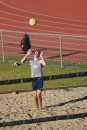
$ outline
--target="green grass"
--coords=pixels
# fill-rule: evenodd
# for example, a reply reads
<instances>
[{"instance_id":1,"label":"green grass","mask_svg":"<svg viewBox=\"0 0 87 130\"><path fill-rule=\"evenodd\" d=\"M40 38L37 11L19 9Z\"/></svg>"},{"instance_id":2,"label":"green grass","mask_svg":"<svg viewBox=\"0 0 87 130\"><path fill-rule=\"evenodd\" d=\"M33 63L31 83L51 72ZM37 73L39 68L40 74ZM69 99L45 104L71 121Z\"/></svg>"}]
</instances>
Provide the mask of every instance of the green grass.
<instances>
[{"instance_id":1,"label":"green grass","mask_svg":"<svg viewBox=\"0 0 87 130\"><path fill-rule=\"evenodd\" d=\"M7 62L0 62L0 80L15 79L22 78L26 78L31 77L30 67L29 64L24 64L20 66L16 67L13 67L12 65L13 61L9 62L5 61ZM47 61L47 66L43 68L43 74L44 76L51 75L65 74L77 72L86 71L87 69L87 64L73 63L63 63L64 67L62 68L60 67L60 63L59 63L56 61ZM44 84L44 88L47 87L52 87L69 86L80 85L87 84L87 77L80 77L78 78L73 78L65 79L61 79L45 81ZM7 85L0 85L0 91L14 90L18 90L31 89L31 83L25 83L21 84Z\"/></svg>"}]
</instances>

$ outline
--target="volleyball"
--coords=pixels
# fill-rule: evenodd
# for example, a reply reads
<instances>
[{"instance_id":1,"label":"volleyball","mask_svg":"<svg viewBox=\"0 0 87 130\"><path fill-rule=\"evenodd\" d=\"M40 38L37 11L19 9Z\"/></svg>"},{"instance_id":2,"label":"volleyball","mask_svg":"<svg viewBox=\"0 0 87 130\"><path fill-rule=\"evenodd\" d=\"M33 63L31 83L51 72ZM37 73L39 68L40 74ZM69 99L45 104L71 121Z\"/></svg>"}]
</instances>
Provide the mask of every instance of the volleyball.
<instances>
[{"instance_id":1,"label":"volleyball","mask_svg":"<svg viewBox=\"0 0 87 130\"><path fill-rule=\"evenodd\" d=\"M34 18L30 18L29 23L31 26L35 26L37 22L38 21Z\"/></svg>"}]
</instances>

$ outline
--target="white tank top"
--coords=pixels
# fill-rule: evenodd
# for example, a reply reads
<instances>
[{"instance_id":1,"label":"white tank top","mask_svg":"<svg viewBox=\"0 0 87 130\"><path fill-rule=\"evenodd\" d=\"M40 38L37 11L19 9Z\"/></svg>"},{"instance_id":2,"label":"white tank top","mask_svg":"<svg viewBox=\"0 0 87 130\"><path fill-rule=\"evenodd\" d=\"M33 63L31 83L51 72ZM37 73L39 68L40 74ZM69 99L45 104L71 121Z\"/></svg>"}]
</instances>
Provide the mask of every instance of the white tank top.
<instances>
[{"instance_id":1,"label":"white tank top","mask_svg":"<svg viewBox=\"0 0 87 130\"><path fill-rule=\"evenodd\" d=\"M31 69L31 77L41 77L42 75L42 66L40 62L40 60L32 60L30 61Z\"/></svg>"}]
</instances>

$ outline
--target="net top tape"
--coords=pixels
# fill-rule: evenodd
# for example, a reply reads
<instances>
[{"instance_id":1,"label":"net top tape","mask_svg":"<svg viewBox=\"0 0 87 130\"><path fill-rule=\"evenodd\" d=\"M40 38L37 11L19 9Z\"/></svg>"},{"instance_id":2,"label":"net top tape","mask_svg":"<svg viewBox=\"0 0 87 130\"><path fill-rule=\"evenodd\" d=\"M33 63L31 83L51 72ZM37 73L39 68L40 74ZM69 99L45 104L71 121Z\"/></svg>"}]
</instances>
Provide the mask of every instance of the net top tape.
<instances>
[{"instance_id":1,"label":"net top tape","mask_svg":"<svg viewBox=\"0 0 87 130\"><path fill-rule=\"evenodd\" d=\"M71 78L80 77L87 76L87 72L78 72L76 73L65 74L57 75L44 76L42 77L44 81L51 80L53 80L65 78ZM38 78L26 78L14 79L6 80L2 80L0 81L0 85L6 85L13 84L24 83L31 82L38 79L39 78L41 77L36 77Z\"/></svg>"}]
</instances>

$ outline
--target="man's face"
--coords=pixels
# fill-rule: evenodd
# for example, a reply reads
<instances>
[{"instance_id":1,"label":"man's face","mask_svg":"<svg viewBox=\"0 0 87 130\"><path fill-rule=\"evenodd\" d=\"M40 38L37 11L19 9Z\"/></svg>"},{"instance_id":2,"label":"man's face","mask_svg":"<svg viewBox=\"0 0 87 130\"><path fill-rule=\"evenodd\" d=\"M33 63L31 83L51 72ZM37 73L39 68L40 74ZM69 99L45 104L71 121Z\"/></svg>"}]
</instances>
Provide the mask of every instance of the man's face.
<instances>
[{"instance_id":1,"label":"man's face","mask_svg":"<svg viewBox=\"0 0 87 130\"><path fill-rule=\"evenodd\" d=\"M34 54L35 56L39 57L40 53L37 51L35 51Z\"/></svg>"}]
</instances>

